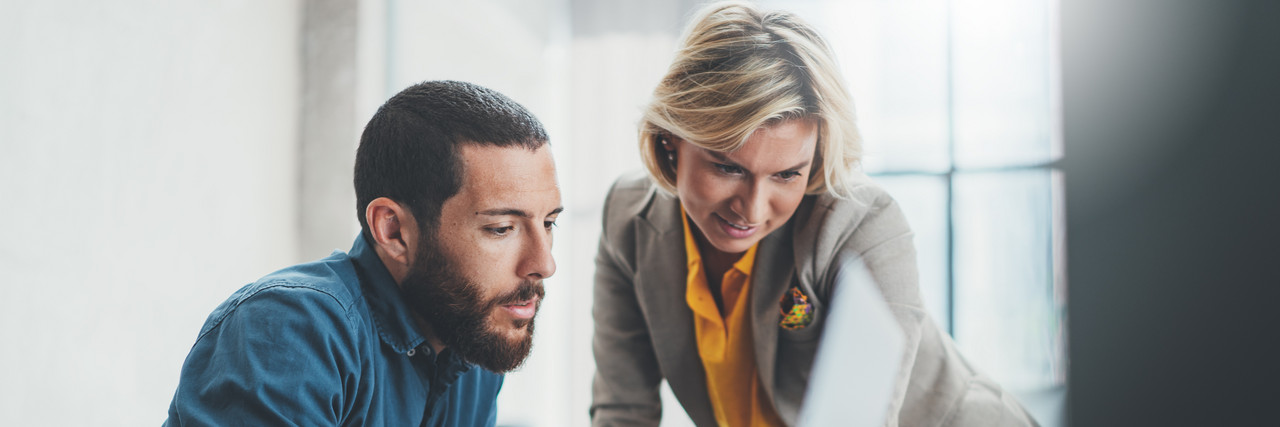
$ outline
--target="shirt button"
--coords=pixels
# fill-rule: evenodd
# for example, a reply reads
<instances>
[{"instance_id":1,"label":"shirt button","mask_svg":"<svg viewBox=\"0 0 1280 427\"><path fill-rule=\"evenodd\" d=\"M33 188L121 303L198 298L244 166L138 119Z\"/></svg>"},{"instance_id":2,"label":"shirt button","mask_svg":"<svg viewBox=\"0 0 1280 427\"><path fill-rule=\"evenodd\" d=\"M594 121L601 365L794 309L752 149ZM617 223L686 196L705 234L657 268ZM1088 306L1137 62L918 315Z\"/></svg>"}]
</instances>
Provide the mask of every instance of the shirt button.
<instances>
[{"instance_id":1,"label":"shirt button","mask_svg":"<svg viewBox=\"0 0 1280 427\"><path fill-rule=\"evenodd\" d=\"M413 357L416 353L416 349L411 349L406 353L408 357Z\"/></svg>"}]
</instances>

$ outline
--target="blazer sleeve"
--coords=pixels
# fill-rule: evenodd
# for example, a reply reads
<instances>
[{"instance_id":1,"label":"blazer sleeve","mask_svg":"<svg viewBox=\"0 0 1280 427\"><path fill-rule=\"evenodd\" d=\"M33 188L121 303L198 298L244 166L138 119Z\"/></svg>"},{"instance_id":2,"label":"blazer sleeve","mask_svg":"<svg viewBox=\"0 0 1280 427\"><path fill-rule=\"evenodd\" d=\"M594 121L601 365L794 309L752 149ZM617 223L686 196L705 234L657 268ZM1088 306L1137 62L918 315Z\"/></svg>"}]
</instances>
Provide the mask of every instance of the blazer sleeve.
<instances>
[{"instance_id":1,"label":"blazer sleeve","mask_svg":"<svg viewBox=\"0 0 1280 427\"><path fill-rule=\"evenodd\" d=\"M881 191L869 191L854 197L853 203L836 203L829 215L829 221L855 225L847 234L822 233L826 238L841 239L818 243L820 253L823 246L831 245L833 255L830 259L830 268L824 276L833 289L835 279L842 269L855 268L867 270L868 275L854 275L873 279L903 333L904 341L903 353L893 392L890 406L887 410L886 426L900 426L899 414L905 403L911 372L920 346L926 314L918 291L918 273L912 233L901 210L893 199Z\"/></svg>"},{"instance_id":2,"label":"blazer sleeve","mask_svg":"<svg viewBox=\"0 0 1280 427\"><path fill-rule=\"evenodd\" d=\"M590 413L593 426L641 425L657 426L661 418L661 405L659 385L662 378L651 342L651 337L638 301L634 285L634 255L627 252L634 246L634 238L625 233L626 225L611 223L610 219L627 218L613 211L621 209L616 183L606 199L603 228L596 259L593 314L594 324L593 348L596 367Z\"/></svg>"},{"instance_id":3,"label":"blazer sleeve","mask_svg":"<svg viewBox=\"0 0 1280 427\"><path fill-rule=\"evenodd\" d=\"M987 377L974 369L957 350L948 335L940 330L924 308L919 293L918 274L913 235L898 204L882 190L877 189L861 199L866 203L855 203L855 211L864 211L866 215L853 221L856 226L842 242L832 242L835 254L827 278L832 281L841 268L866 268L883 296L904 334L903 354L885 426L938 425L951 427L978 426L1033 426L1038 425L1013 398ZM835 218L845 218L839 207L830 214Z\"/></svg>"}]
</instances>

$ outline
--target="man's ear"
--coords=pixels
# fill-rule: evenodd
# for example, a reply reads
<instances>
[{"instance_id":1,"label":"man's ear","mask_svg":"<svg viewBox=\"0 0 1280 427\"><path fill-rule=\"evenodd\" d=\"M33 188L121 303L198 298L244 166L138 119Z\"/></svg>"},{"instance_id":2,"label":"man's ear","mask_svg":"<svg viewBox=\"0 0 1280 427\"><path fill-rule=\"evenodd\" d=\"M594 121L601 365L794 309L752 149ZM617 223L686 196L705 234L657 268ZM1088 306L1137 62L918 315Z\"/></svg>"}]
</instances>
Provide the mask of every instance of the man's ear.
<instances>
[{"instance_id":1,"label":"man's ear","mask_svg":"<svg viewBox=\"0 0 1280 427\"><path fill-rule=\"evenodd\" d=\"M369 230L374 242L378 254L398 282L402 274L396 274L406 271L414 258L413 250L417 247L419 232L416 220L408 209L396 202L386 197L382 197L373 200L366 207L365 215Z\"/></svg>"}]
</instances>

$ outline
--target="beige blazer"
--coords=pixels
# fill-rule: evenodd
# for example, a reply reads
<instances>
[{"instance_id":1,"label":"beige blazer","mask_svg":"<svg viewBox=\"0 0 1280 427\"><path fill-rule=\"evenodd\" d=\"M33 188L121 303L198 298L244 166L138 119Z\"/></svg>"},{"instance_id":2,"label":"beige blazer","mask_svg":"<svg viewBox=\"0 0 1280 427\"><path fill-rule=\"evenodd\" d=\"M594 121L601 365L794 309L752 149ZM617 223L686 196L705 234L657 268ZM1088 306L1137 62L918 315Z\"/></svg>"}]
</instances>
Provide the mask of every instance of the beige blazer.
<instances>
[{"instance_id":1,"label":"beige blazer","mask_svg":"<svg viewBox=\"0 0 1280 427\"><path fill-rule=\"evenodd\" d=\"M887 426L1014 426L1037 425L1020 405L994 382L974 370L956 350L950 337L939 330L924 309L919 295L913 236L898 205L887 193L864 177L847 200L824 195L806 196L790 221L760 241L751 282L751 314L759 381L784 423L795 425L832 292L832 282L842 264L832 260L859 258L870 272L904 332L907 342L887 422ZM716 425L705 382L705 372L699 358L692 313L685 300L687 267L678 199L654 186L645 175L633 175L618 180L607 195L596 265L593 312L595 327L593 343L596 365L590 413L593 425L657 425L661 417L659 383L664 378L691 419L699 426ZM779 301L793 285L808 295L816 310L813 321L805 328L789 330L780 327Z\"/></svg>"}]
</instances>

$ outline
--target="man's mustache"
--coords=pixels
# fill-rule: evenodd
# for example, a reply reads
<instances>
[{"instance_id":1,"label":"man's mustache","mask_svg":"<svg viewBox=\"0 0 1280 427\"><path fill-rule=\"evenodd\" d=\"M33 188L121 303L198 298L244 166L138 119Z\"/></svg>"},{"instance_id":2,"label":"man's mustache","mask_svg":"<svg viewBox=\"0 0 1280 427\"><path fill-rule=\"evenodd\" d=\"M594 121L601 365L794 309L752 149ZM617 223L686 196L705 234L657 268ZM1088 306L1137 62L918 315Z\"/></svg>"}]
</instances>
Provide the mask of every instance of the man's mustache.
<instances>
[{"instance_id":1,"label":"man's mustache","mask_svg":"<svg viewBox=\"0 0 1280 427\"><path fill-rule=\"evenodd\" d=\"M490 304L491 307L520 303L536 297L540 300L544 298L545 292L542 280L530 280L526 279L514 290L501 296L494 298Z\"/></svg>"}]
</instances>

